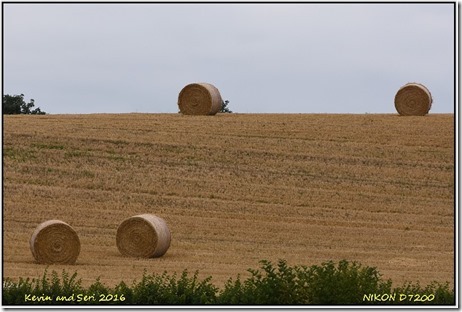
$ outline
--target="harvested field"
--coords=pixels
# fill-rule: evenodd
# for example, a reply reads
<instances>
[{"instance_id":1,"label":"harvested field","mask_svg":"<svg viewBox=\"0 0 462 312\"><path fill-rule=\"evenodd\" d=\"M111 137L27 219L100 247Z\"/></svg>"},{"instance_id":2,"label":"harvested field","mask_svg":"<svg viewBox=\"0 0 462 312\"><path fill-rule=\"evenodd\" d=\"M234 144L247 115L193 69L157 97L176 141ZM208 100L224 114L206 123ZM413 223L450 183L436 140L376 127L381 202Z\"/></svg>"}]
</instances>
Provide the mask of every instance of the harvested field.
<instances>
[{"instance_id":1,"label":"harvested field","mask_svg":"<svg viewBox=\"0 0 462 312\"><path fill-rule=\"evenodd\" d=\"M110 287L123 280L130 284L135 279L139 280L146 268L148 273L199 271L199 277L213 276L212 282L220 286L230 277L245 276L247 268L257 268L259 260L286 259L290 265L311 265L330 260L346 259L377 267L384 276L399 284L405 281L419 281L424 285L434 280L453 284L454 272L455 176L454 115L432 114L422 117L404 117L396 115L250 114L219 114L215 116L187 116L179 114L96 114L82 115L4 116L3 151L3 276L15 279L19 277L41 277L47 265L36 264L29 247L29 240L35 228L45 220L58 219L71 224L80 237L81 249L76 265L48 265L48 271L77 271L85 286L99 278ZM171 246L162 258L137 259L121 255L116 246L116 229L125 218L150 212L164 219L171 232Z\"/></svg>"}]
</instances>

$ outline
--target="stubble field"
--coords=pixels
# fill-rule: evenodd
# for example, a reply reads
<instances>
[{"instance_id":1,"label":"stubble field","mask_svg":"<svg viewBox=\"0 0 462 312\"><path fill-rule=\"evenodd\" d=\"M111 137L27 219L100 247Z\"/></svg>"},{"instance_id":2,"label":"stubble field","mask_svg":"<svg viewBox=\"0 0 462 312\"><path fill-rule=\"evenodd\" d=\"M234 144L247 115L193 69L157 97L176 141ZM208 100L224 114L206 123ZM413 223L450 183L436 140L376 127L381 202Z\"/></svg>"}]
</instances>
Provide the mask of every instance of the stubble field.
<instances>
[{"instance_id":1,"label":"stubble field","mask_svg":"<svg viewBox=\"0 0 462 312\"><path fill-rule=\"evenodd\" d=\"M35 263L29 247L29 240L35 228L44 220L59 219L70 224L79 233L82 251L75 265L49 265L48 270L77 272L84 285L92 284L99 276L102 283L112 287L123 280L130 285L134 278L139 281L145 269L150 273L198 271L201 278L211 275L213 284L220 286L230 277L247 276L246 269L259 267L258 261L285 259L291 265L310 265L345 259L376 267L386 277L399 284L410 281L427 284L433 281L454 283L454 115L433 114L423 117L402 117L394 115L254 114L219 114L215 116L183 116L179 114L96 114L80 115L3 116L3 276L16 280L20 277L40 278L47 266ZM140 213L153 213L165 219L172 233L172 244L164 257L153 259L126 258L120 254L115 243L117 227L124 219Z\"/></svg>"}]
</instances>

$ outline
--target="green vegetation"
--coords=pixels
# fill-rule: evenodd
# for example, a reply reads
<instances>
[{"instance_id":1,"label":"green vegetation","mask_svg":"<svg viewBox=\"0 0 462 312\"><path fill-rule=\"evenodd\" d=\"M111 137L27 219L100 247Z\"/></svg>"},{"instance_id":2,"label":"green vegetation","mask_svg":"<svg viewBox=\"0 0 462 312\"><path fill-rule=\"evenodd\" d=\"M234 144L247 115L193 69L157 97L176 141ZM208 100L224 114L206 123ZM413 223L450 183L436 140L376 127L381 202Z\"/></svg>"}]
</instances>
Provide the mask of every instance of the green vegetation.
<instances>
[{"instance_id":1,"label":"green vegetation","mask_svg":"<svg viewBox=\"0 0 462 312\"><path fill-rule=\"evenodd\" d=\"M269 261L262 260L260 270L249 269L251 276L242 282L239 276L234 280L230 278L222 290L213 285L210 277L200 280L196 271L192 276L186 270L179 276L165 273L149 275L145 272L140 282L134 281L131 287L122 282L113 288L109 288L100 282L99 278L87 288L83 288L75 273L71 275L63 270L61 279L54 270L49 277L46 269L41 279L21 279L16 284L9 279L3 280L3 305L54 304L91 304L156 305L200 305L204 304L227 305L324 305L379 304L424 304L455 305L454 289L449 289L449 283L443 285L435 282L423 288L417 283L407 283L400 287L392 288L392 280L383 281L376 268L363 266L356 262L341 261L337 264L331 261L309 267L303 266L290 266L282 259L275 266Z\"/></svg>"},{"instance_id":2,"label":"green vegetation","mask_svg":"<svg viewBox=\"0 0 462 312\"><path fill-rule=\"evenodd\" d=\"M228 108L229 102L229 100L224 100L226 101L222 101L222 106L219 112L222 113L232 113L232 111Z\"/></svg>"},{"instance_id":3,"label":"green vegetation","mask_svg":"<svg viewBox=\"0 0 462 312\"><path fill-rule=\"evenodd\" d=\"M32 110L35 105L34 99L31 99L29 103L24 102L24 94L16 95L11 95L5 94L7 95L3 95L2 104L2 110L3 114L24 114L43 115L47 113L43 111L38 107Z\"/></svg>"},{"instance_id":4,"label":"green vegetation","mask_svg":"<svg viewBox=\"0 0 462 312\"><path fill-rule=\"evenodd\" d=\"M19 148L13 147L3 147L3 153L4 157L7 157L12 160L19 162L25 162L32 159L36 159L37 157L35 151L25 149L18 147Z\"/></svg>"}]
</instances>

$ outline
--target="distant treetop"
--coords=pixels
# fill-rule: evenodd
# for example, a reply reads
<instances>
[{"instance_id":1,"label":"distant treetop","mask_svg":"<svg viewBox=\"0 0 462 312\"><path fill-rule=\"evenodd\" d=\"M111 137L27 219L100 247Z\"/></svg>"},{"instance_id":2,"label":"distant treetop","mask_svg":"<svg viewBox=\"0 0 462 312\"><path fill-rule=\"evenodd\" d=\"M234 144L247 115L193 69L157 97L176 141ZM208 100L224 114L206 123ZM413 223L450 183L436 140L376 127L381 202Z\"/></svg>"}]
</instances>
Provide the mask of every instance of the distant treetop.
<instances>
[{"instance_id":1,"label":"distant treetop","mask_svg":"<svg viewBox=\"0 0 462 312\"><path fill-rule=\"evenodd\" d=\"M222 106L220 112L223 113L232 113L232 112L228 107L229 102L230 101L226 100L222 102Z\"/></svg>"},{"instance_id":2,"label":"distant treetop","mask_svg":"<svg viewBox=\"0 0 462 312\"><path fill-rule=\"evenodd\" d=\"M3 94L2 111L3 114L32 114L43 115L47 113L43 111L38 107L32 110L35 106L34 99L31 99L29 103L24 102L24 94L16 95L11 95L8 94L4 95Z\"/></svg>"}]
</instances>

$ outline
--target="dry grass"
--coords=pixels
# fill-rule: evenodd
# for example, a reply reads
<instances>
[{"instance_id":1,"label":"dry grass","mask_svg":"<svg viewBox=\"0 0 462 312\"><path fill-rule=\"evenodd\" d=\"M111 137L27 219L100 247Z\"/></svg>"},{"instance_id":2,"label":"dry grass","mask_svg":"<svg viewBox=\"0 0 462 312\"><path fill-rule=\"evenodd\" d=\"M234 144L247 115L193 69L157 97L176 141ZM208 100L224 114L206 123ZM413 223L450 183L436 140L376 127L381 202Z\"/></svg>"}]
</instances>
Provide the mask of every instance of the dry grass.
<instances>
[{"instance_id":1,"label":"dry grass","mask_svg":"<svg viewBox=\"0 0 462 312\"><path fill-rule=\"evenodd\" d=\"M99 275L102 282L111 285L141 277L143 272L178 272L199 270L202 276L211 276L217 285L239 273L245 275L247 268L257 268L259 260L286 259L290 265L313 265L328 260L355 260L369 266L376 266L385 276L398 283L418 280L424 284L433 280L453 282L454 273L454 116L433 114L423 117L401 117L394 115L218 114L214 117L173 114L135 114L107 115L86 115L4 116L4 229L4 277L41 277L46 266L36 264L28 246L30 236L39 222L52 217L70 222L79 234L82 246L80 255L75 266L51 265L48 270L77 270L84 283L92 283ZM153 213L165 219L172 233L171 247L162 258L135 259L122 256L115 245L116 231L121 221L141 213Z\"/></svg>"}]
</instances>

